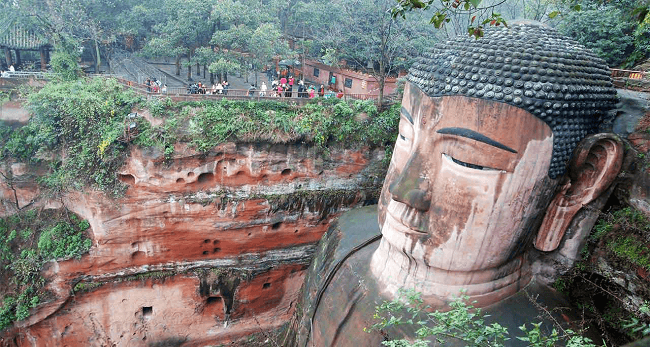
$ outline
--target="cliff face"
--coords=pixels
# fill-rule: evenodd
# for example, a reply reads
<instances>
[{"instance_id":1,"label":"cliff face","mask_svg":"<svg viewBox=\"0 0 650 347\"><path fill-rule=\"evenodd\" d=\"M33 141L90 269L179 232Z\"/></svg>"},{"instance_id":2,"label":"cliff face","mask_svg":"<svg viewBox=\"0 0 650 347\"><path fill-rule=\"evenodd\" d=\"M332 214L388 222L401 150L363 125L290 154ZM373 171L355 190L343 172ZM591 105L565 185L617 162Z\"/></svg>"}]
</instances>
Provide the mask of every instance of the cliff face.
<instances>
[{"instance_id":1,"label":"cliff face","mask_svg":"<svg viewBox=\"0 0 650 347\"><path fill-rule=\"evenodd\" d=\"M56 202L40 199L35 183L29 180L31 168L14 164L5 168L13 177L12 186L5 180L0 197L4 202L2 214L10 214L16 200L21 207L31 203L47 206L64 205L91 224L93 245L89 253L81 258L49 263L45 271L49 290L54 293L55 299L34 309L30 317L3 333L3 344L24 346L103 345L146 345L160 343L167 345L201 345L207 343L224 343L248 335L278 328L289 320L307 267L317 242L335 217L354 206L375 201L383 179L380 168L383 151L357 150L330 148L328 155L320 154L312 147L301 144L278 145L225 143L206 155L200 155L178 144L173 159L165 161L160 153L134 149L118 176L128 187L124 197L114 200L99 192L69 192Z\"/></svg>"}]
</instances>

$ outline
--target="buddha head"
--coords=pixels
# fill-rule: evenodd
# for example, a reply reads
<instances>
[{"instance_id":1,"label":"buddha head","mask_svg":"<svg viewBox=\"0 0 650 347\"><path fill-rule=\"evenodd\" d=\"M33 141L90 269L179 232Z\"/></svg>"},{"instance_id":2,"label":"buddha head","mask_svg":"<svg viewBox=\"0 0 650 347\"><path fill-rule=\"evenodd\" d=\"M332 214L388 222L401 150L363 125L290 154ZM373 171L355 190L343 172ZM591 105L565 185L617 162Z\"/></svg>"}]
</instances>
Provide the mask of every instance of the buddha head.
<instances>
[{"instance_id":1,"label":"buddha head","mask_svg":"<svg viewBox=\"0 0 650 347\"><path fill-rule=\"evenodd\" d=\"M411 287L423 293L425 298L439 298L444 301L464 290L481 305L489 304L514 293L527 284L532 276L526 253L533 246L546 253L557 248L573 216L608 187L620 169L622 158L621 143L612 135L598 134L600 126L607 121L616 101L616 94L603 61L577 43L540 24L520 23L507 27L485 29L484 38L462 37L437 45L418 59L409 72L403 98L398 136L379 202L379 222L384 236L371 262L371 270L390 293L401 287Z\"/></svg>"}]
</instances>

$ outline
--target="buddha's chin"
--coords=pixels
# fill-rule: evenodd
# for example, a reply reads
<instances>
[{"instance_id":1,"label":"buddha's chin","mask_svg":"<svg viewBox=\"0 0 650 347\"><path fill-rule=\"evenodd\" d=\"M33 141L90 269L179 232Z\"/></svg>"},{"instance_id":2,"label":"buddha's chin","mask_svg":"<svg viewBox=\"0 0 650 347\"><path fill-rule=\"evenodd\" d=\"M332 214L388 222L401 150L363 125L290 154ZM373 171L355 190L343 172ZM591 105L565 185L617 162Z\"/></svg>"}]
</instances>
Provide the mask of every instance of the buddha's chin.
<instances>
[{"instance_id":1,"label":"buddha's chin","mask_svg":"<svg viewBox=\"0 0 650 347\"><path fill-rule=\"evenodd\" d=\"M429 237L428 233L417 231L406 225L387 212L385 221L382 227L383 242L387 242L392 250L391 252L398 252L425 267L425 247L426 241ZM392 257L398 255L393 253Z\"/></svg>"}]
</instances>

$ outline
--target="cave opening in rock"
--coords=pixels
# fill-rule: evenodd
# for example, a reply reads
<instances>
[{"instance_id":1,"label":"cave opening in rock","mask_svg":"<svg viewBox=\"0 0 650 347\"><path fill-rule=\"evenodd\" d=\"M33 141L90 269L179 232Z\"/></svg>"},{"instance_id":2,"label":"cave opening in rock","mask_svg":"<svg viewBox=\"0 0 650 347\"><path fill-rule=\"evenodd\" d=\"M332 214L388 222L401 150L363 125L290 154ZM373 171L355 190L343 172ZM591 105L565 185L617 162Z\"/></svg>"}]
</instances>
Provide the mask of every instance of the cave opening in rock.
<instances>
[{"instance_id":1,"label":"cave opening in rock","mask_svg":"<svg viewBox=\"0 0 650 347\"><path fill-rule=\"evenodd\" d=\"M129 185L135 185L135 178L133 175L129 174L119 174L118 177L119 180Z\"/></svg>"},{"instance_id":2,"label":"cave opening in rock","mask_svg":"<svg viewBox=\"0 0 650 347\"><path fill-rule=\"evenodd\" d=\"M197 182L202 183L206 183L212 181L214 177L214 174L210 172L205 172L207 173L201 173L197 178Z\"/></svg>"},{"instance_id":3,"label":"cave opening in rock","mask_svg":"<svg viewBox=\"0 0 650 347\"><path fill-rule=\"evenodd\" d=\"M267 283L269 282L263 284L263 289L267 289L271 287L271 283Z\"/></svg>"},{"instance_id":4,"label":"cave opening in rock","mask_svg":"<svg viewBox=\"0 0 650 347\"><path fill-rule=\"evenodd\" d=\"M144 317L148 317L152 315L153 311L153 307L151 306L145 306L143 307L142 308L142 314Z\"/></svg>"},{"instance_id":5,"label":"cave opening in rock","mask_svg":"<svg viewBox=\"0 0 650 347\"><path fill-rule=\"evenodd\" d=\"M223 299L219 296L209 296L206 301L206 305L210 306L221 302L222 300Z\"/></svg>"}]
</instances>

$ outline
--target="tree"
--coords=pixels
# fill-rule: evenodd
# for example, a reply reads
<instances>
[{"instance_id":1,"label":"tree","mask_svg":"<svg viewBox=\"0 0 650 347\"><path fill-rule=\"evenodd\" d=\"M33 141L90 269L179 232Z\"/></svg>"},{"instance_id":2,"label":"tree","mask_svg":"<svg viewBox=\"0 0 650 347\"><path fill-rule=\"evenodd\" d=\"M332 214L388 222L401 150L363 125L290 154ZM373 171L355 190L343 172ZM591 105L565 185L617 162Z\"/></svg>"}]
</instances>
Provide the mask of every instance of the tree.
<instances>
[{"instance_id":1,"label":"tree","mask_svg":"<svg viewBox=\"0 0 650 347\"><path fill-rule=\"evenodd\" d=\"M212 35L213 29L212 20L210 17L213 5L213 1L193 0L182 1L176 0L165 0L164 6L167 17L153 27L154 32L157 36L156 40L153 39L146 44L145 49L146 54L152 56L168 56L172 55L176 57L176 75L180 75L180 61L182 56L182 52L186 53L188 67L187 78L191 80L191 74L192 56L196 48L206 44Z\"/></svg>"},{"instance_id":2,"label":"tree","mask_svg":"<svg viewBox=\"0 0 650 347\"><path fill-rule=\"evenodd\" d=\"M606 61L609 66L616 67L622 64L630 53L634 50L634 40L631 34L634 26L630 21L624 21L622 11L614 6L606 5L599 6L590 6L586 9L566 13L559 24L558 29L568 36L576 40L595 52L599 56Z\"/></svg>"},{"instance_id":3,"label":"tree","mask_svg":"<svg viewBox=\"0 0 650 347\"><path fill-rule=\"evenodd\" d=\"M316 1L296 5L290 28L304 39L315 41L313 54L323 53L330 64L336 64L340 58L348 61L348 65L361 69L375 76L379 85L379 103L383 102L383 92L386 76L397 75L399 70L407 69L410 65L410 60L419 55L426 46L433 44L436 40L436 36L423 14L418 12L404 13L404 19L399 20L390 13L395 3L390 0L339 0L337 1ZM310 16L311 11L315 15Z\"/></svg>"},{"instance_id":4,"label":"tree","mask_svg":"<svg viewBox=\"0 0 650 347\"><path fill-rule=\"evenodd\" d=\"M213 16L217 24L216 30L210 42L217 51L229 52L229 54L220 57L226 59L236 57L240 66L250 66L255 72L257 85L257 73L263 64L270 62L274 56L289 54L289 49L277 25L277 19L272 14L273 6L261 7L259 3L251 0L225 0L220 2L214 7Z\"/></svg>"}]
</instances>

